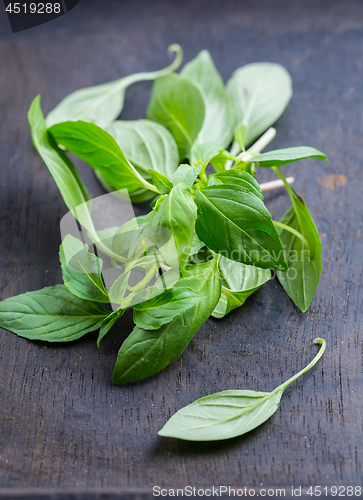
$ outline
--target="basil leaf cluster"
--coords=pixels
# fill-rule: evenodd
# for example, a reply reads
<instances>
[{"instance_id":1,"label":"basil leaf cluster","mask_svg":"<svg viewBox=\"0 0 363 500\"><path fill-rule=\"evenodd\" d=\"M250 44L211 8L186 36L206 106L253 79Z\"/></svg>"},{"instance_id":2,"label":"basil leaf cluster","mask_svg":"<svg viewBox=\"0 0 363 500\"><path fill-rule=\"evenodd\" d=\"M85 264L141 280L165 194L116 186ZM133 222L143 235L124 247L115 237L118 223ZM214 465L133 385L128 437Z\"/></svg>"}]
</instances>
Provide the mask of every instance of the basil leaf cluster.
<instances>
[{"instance_id":1,"label":"basil leaf cluster","mask_svg":"<svg viewBox=\"0 0 363 500\"><path fill-rule=\"evenodd\" d=\"M287 182L278 168L305 158L327 160L323 153L312 147L295 147L262 153L265 133L282 114L292 96L291 76L282 66L272 63L249 64L236 70L225 85L208 52L203 50L177 74L182 58L182 49L174 44L170 49L176 53L175 61L163 70L126 76L116 81L76 91L61 101L44 119L38 95L30 106L28 117L33 144L56 182L66 206L87 235L87 243L70 234L64 238L59 253L64 284L6 299L0 303L0 326L26 339L67 342L99 329L97 345L128 309L133 309L135 328L119 348L112 382L120 384L141 380L158 372L180 356L190 341L209 317L222 318L243 303L271 277L271 269L275 270L282 286L297 307L304 312L309 308L319 281L321 269L321 245L318 232L304 200ZM257 426L275 412L286 383L269 393L254 393L250 391L228 391L199 400L176 414L161 431L161 435L197 440L222 439L241 434ZM120 190L127 190L132 202L152 201L149 215L135 218L120 226L97 231L88 206L92 199L68 153L72 153L89 164L105 190L119 196ZM283 182L293 205L279 221L274 221L265 205L260 185L255 178L257 168L271 168ZM146 116L138 120L119 120L128 86L143 79L154 81ZM106 287L104 275L106 264L121 271L111 285ZM164 239L157 262L147 251L155 248L155 237ZM136 271L142 276L136 284L133 280Z\"/></svg>"}]
</instances>

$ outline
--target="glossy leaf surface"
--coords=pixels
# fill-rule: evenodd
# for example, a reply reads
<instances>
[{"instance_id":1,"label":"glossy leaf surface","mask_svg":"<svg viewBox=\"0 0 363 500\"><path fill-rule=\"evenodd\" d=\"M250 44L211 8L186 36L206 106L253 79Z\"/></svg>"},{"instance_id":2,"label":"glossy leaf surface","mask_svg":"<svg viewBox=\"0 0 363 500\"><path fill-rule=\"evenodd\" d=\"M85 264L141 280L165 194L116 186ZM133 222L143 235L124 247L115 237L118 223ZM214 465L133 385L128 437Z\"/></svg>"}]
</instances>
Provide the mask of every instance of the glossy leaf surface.
<instances>
[{"instance_id":1,"label":"glossy leaf surface","mask_svg":"<svg viewBox=\"0 0 363 500\"><path fill-rule=\"evenodd\" d=\"M290 163L304 159L313 158L320 159L328 161L326 155L314 148L308 147L293 147L278 150L270 151L266 153L261 154L251 159L249 162L258 163L260 167L282 166Z\"/></svg>"},{"instance_id":2,"label":"glossy leaf surface","mask_svg":"<svg viewBox=\"0 0 363 500\"><path fill-rule=\"evenodd\" d=\"M134 306L134 321L137 327L146 329L147 330L155 330L165 324L170 322L174 317L192 307L205 297L202 294L188 289L172 289L159 296L142 303Z\"/></svg>"},{"instance_id":3,"label":"glossy leaf surface","mask_svg":"<svg viewBox=\"0 0 363 500\"><path fill-rule=\"evenodd\" d=\"M49 130L52 135L58 144L61 145L84 161L88 163L103 176L105 180L113 186L116 190L127 189L133 191L141 187L146 187L146 182L126 158L114 138L103 129L92 123L79 121L75 122L68 121L54 125Z\"/></svg>"},{"instance_id":4,"label":"glossy leaf surface","mask_svg":"<svg viewBox=\"0 0 363 500\"><path fill-rule=\"evenodd\" d=\"M314 222L303 198L299 195L290 187L289 191L293 205L284 215L279 222L291 227L303 235L308 244L308 248L300 238L288 231L277 227L284 249L285 255L290 269L286 272L278 271L277 276L284 289L296 306L303 312L307 310L312 300L320 279L321 269L321 244L319 235Z\"/></svg>"},{"instance_id":5,"label":"glossy leaf surface","mask_svg":"<svg viewBox=\"0 0 363 500\"><path fill-rule=\"evenodd\" d=\"M263 268L288 268L283 254L283 248L278 234L272 222L270 214L259 197L255 195L253 191L248 192L239 186L223 184L211 186L197 190L195 200L198 210L198 215L196 225L196 230L199 237L210 249L225 256L230 259L247 264L254 264Z\"/></svg>"},{"instance_id":6,"label":"glossy leaf surface","mask_svg":"<svg viewBox=\"0 0 363 500\"><path fill-rule=\"evenodd\" d=\"M212 261L197 265L188 266L184 272L184 277L173 288L189 288L194 291L202 294L204 298L186 311L174 317L172 321L162 326L157 330L146 330L136 327L120 348L113 376L114 383L119 384L140 380L157 373L181 355L187 345L210 315L214 308L220 296L220 281L217 264L217 259L215 256Z\"/></svg>"},{"instance_id":7,"label":"glossy leaf surface","mask_svg":"<svg viewBox=\"0 0 363 500\"><path fill-rule=\"evenodd\" d=\"M0 303L0 326L20 336L33 340L39 340L51 342L67 342L78 339L87 333L99 329L103 321L109 314L102 306L96 303L81 299L72 294L64 285L51 286L38 291L30 292L14 297L8 298Z\"/></svg>"}]
</instances>

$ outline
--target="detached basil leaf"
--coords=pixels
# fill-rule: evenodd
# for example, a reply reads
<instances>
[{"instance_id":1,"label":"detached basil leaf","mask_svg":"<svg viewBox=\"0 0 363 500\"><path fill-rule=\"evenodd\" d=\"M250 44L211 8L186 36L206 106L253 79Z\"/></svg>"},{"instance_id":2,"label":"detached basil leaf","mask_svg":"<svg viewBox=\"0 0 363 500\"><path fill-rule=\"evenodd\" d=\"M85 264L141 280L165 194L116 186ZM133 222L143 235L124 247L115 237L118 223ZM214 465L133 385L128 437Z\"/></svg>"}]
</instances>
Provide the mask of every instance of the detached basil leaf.
<instances>
[{"instance_id":1,"label":"detached basil leaf","mask_svg":"<svg viewBox=\"0 0 363 500\"><path fill-rule=\"evenodd\" d=\"M173 184L172 183L167 177L153 169L150 169L149 172L151 176L152 180L152 181L161 194L168 194L171 190L173 188Z\"/></svg>"},{"instance_id":2,"label":"detached basil leaf","mask_svg":"<svg viewBox=\"0 0 363 500\"><path fill-rule=\"evenodd\" d=\"M159 435L193 441L213 441L233 438L244 434L256 428L270 418L277 410L284 390L295 380L314 366L324 353L326 346L325 339L315 339L315 343L323 344L321 349L310 364L298 373L269 393L244 390L230 390L217 393L202 398L179 410L164 426L159 432Z\"/></svg>"},{"instance_id":3,"label":"detached basil leaf","mask_svg":"<svg viewBox=\"0 0 363 500\"><path fill-rule=\"evenodd\" d=\"M222 287L221 296L217 305L212 314L216 318L222 318L234 309L243 305L249 296L256 291L271 278L271 271L268 269L262 269L255 266L250 266L235 262L222 256L221 255L219 264L222 280Z\"/></svg>"},{"instance_id":4,"label":"detached basil leaf","mask_svg":"<svg viewBox=\"0 0 363 500\"><path fill-rule=\"evenodd\" d=\"M84 244L78 239L68 234L64 239L60 248L60 258L63 277L63 281L70 292L83 299L88 300L105 303L109 302L108 294L103 282L101 274L103 264L102 259L98 258L95 254L88 252L88 245Z\"/></svg>"},{"instance_id":5,"label":"detached basil leaf","mask_svg":"<svg viewBox=\"0 0 363 500\"><path fill-rule=\"evenodd\" d=\"M38 291L30 292L14 297L8 298L0 303L0 326L20 336L33 340L39 340L51 342L67 342L78 339L87 333L99 329L103 321L109 314L103 307L96 303L81 299L72 294L64 285L51 286Z\"/></svg>"},{"instance_id":6,"label":"detached basil leaf","mask_svg":"<svg viewBox=\"0 0 363 500\"><path fill-rule=\"evenodd\" d=\"M247 433L260 425L273 415L278 408L284 390L270 393L241 390L228 390L204 397L179 410L164 426L159 432L160 436L176 438L193 441L213 441L232 438Z\"/></svg>"},{"instance_id":7,"label":"detached basil leaf","mask_svg":"<svg viewBox=\"0 0 363 500\"><path fill-rule=\"evenodd\" d=\"M190 188L183 184L179 184L174 187L170 193L151 214L147 225L154 226L160 226L165 227L171 230L174 238L179 260L179 265L181 269L186 265L188 261L195 231L195 223L197 215L197 209L192 196Z\"/></svg>"},{"instance_id":8,"label":"detached basil leaf","mask_svg":"<svg viewBox=\"0 0 363 500\"><path fill-rule=\"evenodd\" d=\"M222 79L214 64L212 59L208 51L203 50L191 61L184 66L180 74L198 88L203 98L205 106L205 116L203 126L198 136L197 143L214 142L221 143L223 149L229 145L233 137L233 133L236 122L236 118L233 103L226 89Z\"/></svg>"},{"instance_id":9,"label":"detached basil leaf","mask_svg":"<svg viewBox=\"0 0 363 500\"><path fill-rule=\"evenodd\" d=\"M179 314L189 309L205 298L202 294L188 289L172 289L159 296L142 303L133 306L134 312L134 321L137 327L147 330L154 330L158 329L163 325L171 321Z\"/></svg>"},{"instance_id":10,"label":"detached basil leaf","mask_svg":"<svg viewBox=\"0 0 363 500\"><path fill-rule=\"evenodd\" d=\"M52 126L49 130L56 142L64 147L92 166L95 170L99 171L105 179L108 182L117 189L126 189L133 191L141 187L146 187L158 191L146 181L141 176L126 158L113 137L104 130L93 123L83 122L82 121L74 122L69 121Z\"/></svg>"},{"instance_id":11,"label":"detached basil leaf","mask_svg":"<svg viewBox=\"0 0 363 500\"><path fill-rule=\"evenodd\" d=\"M173 184L176 185L180 183L184 183L190 187L193 185L195 180L198 176L202 169L202 166L200 165L196 167L187 164L183 164L178 167L173 177Z\"/></svg>"},{"instance_id":12,"label":"detached basil leaf","mask_svg":"<svg viewBox=\"0 0 363 500\"><path fill-rule=\"evenodd\" d=\"M146 72L133 74L115 81L99 85L78 90L65 97L47 116L47 126L49 127L59 122L81 120L95 123L101 127L106 127L119 116L123 108L125 92L130 85L139 81L152 80L173 71L178 68L182 60L182 49L177 45L172 45L168 49L177 53L175 60L171 65L162 70L153 72Z\"/></svg>"},{"instance_id":13,"label":"detached basil leaf","mask_svg":"<svg viewBox=\"0 0 363 500\"><path fill-rule=\"evenodd\" d=\"M74 165L60 148L58 148L51 135L48 134L42 111L40 105L40 95L33 100L28 113L28 117L32 139L34 146L47 166L55 181L65 203L69 210L73 212L76 207L90 200L90 196L87 189L80 178Z\"/></svg>"},{"instance_id":14,"label":"detached basil leaf","mask_svg":"<svg viewBox=\"0 0 363 500\"><path fill-rule=\"evenodd\" d=\"M288 190L293 204L291 208L285 213L280 222L291 227L303 235L309 245L308 249L300 238L288 231L277 227L284 247L285 256L289 266L288 272L277 272L278 278L284 289L296 306L304 313L310 305L319 282L321 270L321 244L319 234L309 211L303 198L299 195L289 186Z\"/></svg>"},{"instance_id":15,"label":"detached basil leaf","mask_svg":"<svg viewBox=\"0 0 363 500\"><path fill-rule=\"evenodd\" d=\"M225 256L230 259L247 264L255 264L263 268L282 268L286 270L287 266L284 256L282 244L278 234L271 220L271 216L261 200L253 191L248 192L239 186L225 184L210 186L197 190L195 200L198 210L198 217L196 223L196 231L200 239L212 250Z\"/></svg>"},{"instance_id":16,"label":"detached basil leaf","mask_svg":"<svg viewBox=\"0 0 363 500\"><path fill-rule=\"evenodd\" d=\"M184 312L178 315L169 323L162 326L157 330L146 330L136 327L120 348L113 376L113 382L119 384L141 380L158 372L180 356L190 341L210 315L214 308L220 296L220 281L216 256L209 262L197 265L188 266L184 272L184 278L179 280L174 289L190 288L206 297Z\"/></svg>"},{"instance_id":17,"label":"detached basil leaf","mask_svg":"<svg viewBox=\"0 0 363 500\"><path fill-rule=\"evenodd\" d=\"M171 132L177 144L179 151L179 157L181 160L189 156L193 145L203 125L205 112L205 108L203 99L198 89L187 80L176 74L172 74L157 79L154 84L150 101L147 112L147 117L152 120L162 124Z\"/></svg>"},{"instance_id":18,"label":"detached basil leaf","mask_svg":"<svg viewBox=\"0 0 363 500\"><path fill-rule=\"evenodd\" d=\"M259 155L249 160L251 162L255 163L259 163L260 168L261 167L282 166L299 160L310 158L315 158L322 159L327 161L326 155L314 148L303 146L305 147L294 147L271 151Z\"/></svg>"},{"instance_id":19,"label":"detached basil leaf","mask_svg":"<svg viewBox=\"0 0 363 500\"><path fill-rule=\"evenodd\" d=\"M284 67L278 64L270 63L253 63L238 69L234 72L227 84L227 89L231 96L235 107L238 122L243 124L246 128L246 134L245 145L248 146L272 125L274 124L284 111L292 95L292 86L291 77Z\"/></svg>"},{"instance_id":20,"label":"detached basil leaf","mask_svg":"<svg viewBox=\"0 0 363 500\"><path fill-rule=\"evenodd\" d=\"M107 316L102 323L99 333L97 341L97 347L99 347L101 341L109 331L118 319L124 314L125 310L121 309L117 309Z\"/></svg>"}]
</instances>

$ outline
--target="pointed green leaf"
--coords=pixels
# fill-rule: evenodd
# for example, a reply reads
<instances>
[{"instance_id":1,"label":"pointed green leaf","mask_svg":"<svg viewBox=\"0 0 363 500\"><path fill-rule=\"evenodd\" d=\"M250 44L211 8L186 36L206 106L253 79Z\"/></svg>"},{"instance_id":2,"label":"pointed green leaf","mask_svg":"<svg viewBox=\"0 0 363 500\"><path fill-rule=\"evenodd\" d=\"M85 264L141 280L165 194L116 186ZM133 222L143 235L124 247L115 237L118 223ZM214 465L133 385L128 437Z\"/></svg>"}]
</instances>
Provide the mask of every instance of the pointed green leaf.
<instances>
[{"instance_id":1,"label":"pointed green leaf","mask_svg":"<svg viewBox=\"0 0 363 500\"><path fill-rule=\"evenodd\" d=\"M87 333L99 329L103 321L109 314L102 306L96 303L81 299L72 294L64 285L51 286L38 291L30 292L14 297L8 298L0 303L0 326L20 336L33 340L39 340L51 342L67 342L78 339Z\"/></svg>"},{"instance_id":2,"label":"pointed green leaf","mask_svg":"<svg viewBox=\"0 0 363 500\"><path fill-rule=\"evenodd\" d=\"M193 147L191 155L191 164L195 166L201 165L205 168L210 163L213 158L217 156L222 152L224 148L215 143L207 142L209 143L198 144Z\"/></svg>"},{"instance_id":3,"label":"pointed green leaf","mask_svg":"<svg viewBox=\"0 0 363 500\"><path fill-rule=\"evenodd\" d=\"M222 280L222 287L221 296L217 305L211 316L218 318L222 318L234 309L243 305L249 296L256 291L271 278L271 271L268 269L264 269L254 266L250 266L235 262L222 256L221 255L219 264Z\"/></svg>"},{"instance_id":4,"label":"pointed green leaf","mask_svg":"<svg viewBox=\"0 0 363 500\"><path fill-rule=\"evenodd\" d=\"M148 183L152 180L149 172L149 168L157 171L170 179L171 179L179 164L179 155L177 146L173 137L167 129L161 125L150 120L142 119L141 120L119 121L115 121L108 127L108 131L115 139L126 157ZM131 202L140 203L155 197L155 193L145 188L141 188L130 193ZM105 181L105 179L97 171L96 176L107 191L112 192L115 188Z\"/></svg>"},{"instance_id":5,"label":"pointed green leaf","mask_svg":"<svg viewBox=\"0 0 363 500\"><path fill-rule=\"evenodd\" d=\"M77 171L74 165L60 148L58 148L52 137L48 132L45 123L43 114L40 105L40 96L37 96L32 103L28 113L28 117L32 139L34 146L47 166L57 185L64 201L69 210L72 211L78 206L90 200L90 196Z\"/></svg>"},{"instance_id":6,"label":"pointed green leaf","mask_svg":"<svg viewBox=\"0 0 363 500\"><path fill-rule=\"evenodd\" d=\"M188 266L184 272L184 277L175 285L175 289L183 289L188 288L200 293L205 297L190 308L174 317L172 321L162 326L157 330L146 330L136 327L120 348L113 376L113 382L119 384L141 380L158 372L180 356L190 341L210 315L216 304L220 295L220 281L217 264L217 259L215 256L211 261L202 264Z\"/></svg>"},{"instance_id":7,"label":"pointed green leaf","mask_svg":"<svg viewBox=\"0 0 363 500\"><path fill-rule=\"evenodd\" d=\"M269 393L244 390L230 390L217 393L201 398L178 411L164 426L159 432L161 436L177 438L192 441L212 441L230 439L244 434L256 428L270 418L277 410L285 388L315 365L324 353L326 346L325 340L318 338L314 342L322 345L318 353L306 367Z\"/></svg>"},{"instance_id":8,"label":"pointed green leaf","mask_svg":"<svg viewBox=\"0 0 363 500\"><path fill-rule=\"evenodd\" d=\"M175 171L179 164L179 158L177 145L171 133L163 126L150 120L141 119L139 120L121 121L117 120L108 128L108 132L113 136L126 157L143 176L148 176L149 169L156 170L170 179Z\"/></svg>"},{"instance_id":9,"label":"pointed green leaf","mask_svg":"<svg viewBox=\"0 0 363 500\"><path fill-rule=\"evenodd\" d=\"M160 295L145 302L133 306L134 312L134 321L137 327L147 330L155 330L159 328L163 325L170 322L174 317L192 307L203 299L204 297L201 293L186 289L171 289Z\"/></svg>"},{"instance_id":10,"label":"pointed green leaf","mask_svg":"<svg viewBox=\"0 0 363 500\"><path fill-rule=\"evenodd\" d=\"M277 229L284 247L285 256L289 266L288 272L277 272L278 278L284 289L296 306L304 313L310 305L319 282L321 270L321 244L319 234L309 211L303 198L299 195L290 187L289 191L293 204L291 208L285 213L280 222L291 227L303 235L309 246L307 247L302 240L295 235L288 231L278 227Z\"/></svg>"},{"instance_id":11,"label":"pointed green leaf","mask_svg":"<svg viewBox=\"0 0 363 500\"><path fill-rule=\"evenodd\" d=\"M261 392L232 390L213 394L200 399L178 411L164 426L159 432L159 435L193 441L212 441L232 438L247 433L260 425L273 415L278 408L283 393L283 389L274 394Z\"/></svg>"},{"instance_id":12,"label":"pointed green leaf","mask_svg":"<svg viewBox=\"0 0 363 500\"><path fill-rule=\"evenodd\" d=\"M181 164L178 168L174 174L173 179L173 183L175 186L180 183L184 183L190 187L193 185L195 180L198 176L202 169L202 166L200 165L196 167L186 164Z\"/></svg>"},{"instance_id":13,"label":"pointed green leaf","mask_svg":"<svg viewBox=\"0 0 363 500\"><path fill-rule=\"evenodd\" d=\"M84 244L78 239L69 234L64 239L60 247L60 257L63 279L66 286L71 293L83 299L88 300L105 303L109 302L108 294L103 282L101 273L103 264L102 259L98 258L95 254L88 252L88 245Z\"/></svg>"},{"instance_id":14,"label":"pointed green leaf","mask_svg":"<svg viewBox=\"0 0 363 500\"><path fill-rule=\"evenodd\" d=\"M81 159L91 165L95 170L99 171L106 181L112 185L116 190L127 189L131 192L139 188L146 187L156 192L156 188L144 180L124 155L114 138L104 130L93 123L83 122L82 121L74 122L69 121L53 125L49 130L57 143L76 155Z\"/></svg>"},{"instance_id":15,"label":"pointed green leaf","mask_svg":"<svg viewBox=\"0 0 363 500\"><path fill-rule=\"evenodd\" d=\"M250 265L254 264L263 268L280 268L287 269L287 265L284 257L282 244L278 234L271 220L271 216L261 200L252 190L248 192L239 186L221 184L198 189L196 193L195 202L198 208L198 215L196 223L196 230L199 237L210 249L225 256L230 259Z\"/></svg>"},{"instance_id":16,"label":"pointed green leaf","mask_svg":"<svg viewBox=\"0 0 363 500\"><path fill-rule=\"evenodd\" d=\"M242 151L245 151L246 134L247 130L245 125L242 123L241 123L236 127L234 135L235 140L239 145L240 146Z\"/></svg>"},{"instance_id":17,"label":"pointed green leaf","mask_svg":"<svg viewBox=\"0 0 363 500\"><path fill-rule=\"evenodd\" d=\"M171 230L174 238L179 260L179 265L182 269L188 262L195 232L195 223L197 215L197 210L190 188L183 184L176 184L170 193L150 215L148 225L153 226L160 226L165 227Z\"/></svg>"},{"instance_id":18,"label":"pointed green leaf","mask_svg":"<svg viewBox=\"0 0 363 500\"><path fill-rule=\"evenodd\" d=\"M254 163L258 163L260 167L282 166L290 163L304 159L311 158L315 158L322 159L327 161L326 155L314 148L303 146L305 147L294 147L271 151L259 155L249 160L249 161Z\"/></svg>"},{"instance_id":19,"label":"pointed green leaf","mask_svg":"<svg viewBox=\"0 0 363 500\"><path fill-rule=\"evenodd\" d=\"M203 50L191 61L184 66L181 72L181 76L189 81L198 88L203 98L205 106L205 116L202 129L199 133L197 140L199 144L207 142L217 142L221 144L223 149L229 145L233 137L233 133L236 122L236 118L233 103L226 89L223 81L213 62L213 61L208 51Z\"/></svg>"},{"instance_id":20,"label":"pointed green leaf","mask_svg":"<svg viewBox=\"0 0 363 500\"><path fill-rule=\"evenodd\" d=\"M173 187L173 183L164 175L155 170L151 169L149 171L152 181L155 186L159 191L162 194L168 194L171 190Z\"/></svg>"},{"instance_id":21,"label":"pointed green leaf","mask_svg":"<svg viewBox=\"0 0 363 500\"><path fill-rule=\"evenodd\" d=\"M203 99L198 89L187 80L176 74L172 74L157 79L154 84L150 101L147 112L147 117L152 120L164 125L172 134L177 144L179 151L179 157L181 160L189 156L194 143L203 125L204 120L205 108Z\"/></svg>"},{"instance_id":22,"label":"pointed green leaf","mask_svg":"<svg viewBox=\"0 0 363 500\"><path fill-rule=\"evenodd\" d=\"M292 84L290 75L283 66L273 63L252 63L237 69L232 75L227 84L227 89L231 96L235 107L238 123L242 123L246 128L246 136L245 145L247 146L255 140L277 121L285 109L292 95Z\"/></svg>"},{"instance_id":23,"label":"pointed green leaf","mask_svg":"<svg viewBox=\"0 0 363 500\"><path fill-rule=\"evenodd\" d=\"M97 347L99 348L101 340L102 340L112 327L119 318L124 314L125 310L119 309L117 309L107 316L102 323L99 333L97 341Z\"/></svg>"},{"instance_id":24,"label":"pointed green leaf","mask_svg":"<svg viewBox=\"0 0 363 500\"><path fill-rule=\"evenodd\" d=\"M209 176L218 181L214 185L223 184L231 186L236 185L238 186L247 192L251 192L263 201L264 199L261 190L260 186L253 176L247 172L243 172L236 170L230 170L226 171L220 172L211 176Z\"/></svg>"}]
</instances>

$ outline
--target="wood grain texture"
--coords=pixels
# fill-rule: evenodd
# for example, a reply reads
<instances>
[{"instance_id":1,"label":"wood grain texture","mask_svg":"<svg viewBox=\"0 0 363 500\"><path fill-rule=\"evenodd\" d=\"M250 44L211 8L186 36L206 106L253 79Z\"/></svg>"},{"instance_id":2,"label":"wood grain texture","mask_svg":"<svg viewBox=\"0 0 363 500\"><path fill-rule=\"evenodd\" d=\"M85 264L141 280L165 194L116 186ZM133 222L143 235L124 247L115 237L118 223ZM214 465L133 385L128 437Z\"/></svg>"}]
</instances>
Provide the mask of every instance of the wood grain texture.
<instances>
[{"instance_id":1,"label":"wood grain texture","mask_svg":"<svg viewBox=\"0 0 363 500\"><path fill-rule=\"evenodd\" d=\"M208 320L180 358L157 375L139 383L116 387L110 382L118 348L132 328L131 314L125 315L96 349L96 333L66 346L30 342L1 329L0 338L0 497L21 495L23 490L39 492L90 491L137 496L150 491L153 485L173 487L222 485L259 487L362 484L363 436L362 402L363 340L362 323L363 301L362 171L363 5L360 1L287 1L188 0L179 2L136 0L132 2L83 0L68 15L40 27L14 35L2 11L0 25L0 264L1 268L0 299L62 282L57 252L60 242L59 222L66 209L53 180L31 143L25 115L34 96L41 93L43 109L47 112L67 94L81 87L104 82L135 72L158 69L169 63L166 48L175 41L183 46L187 62L204 48L209 50L225 81L238 66L255 61L281 62L293 75L294 97L276 127L279 133L270 148L309 145L329 154L329 163L312 160L284 167L284 173L295 176L295 188L304 196L323 239L322 278L309 312L300 314L275 279L249 298L244 306L222 320ZM267 423L245 436L225 442L196 444L157 437L157 431L176 410L202 396L225 389L271 390L307 364L318 350L311 342L317 336L324 336L328 345L322 362L287 389L277 412ZM144 118L151 83L140 83L127 90L123 119ZM288 196L277 190L265 196L274 219L280 217L289 206ZM81 174L94 197L103 194L89 167L79 163ZM318 182L323 176L347 176L347 182ZM258 174L260 183L274 178L267 168Z\"/></svg>"}]
</instances>

